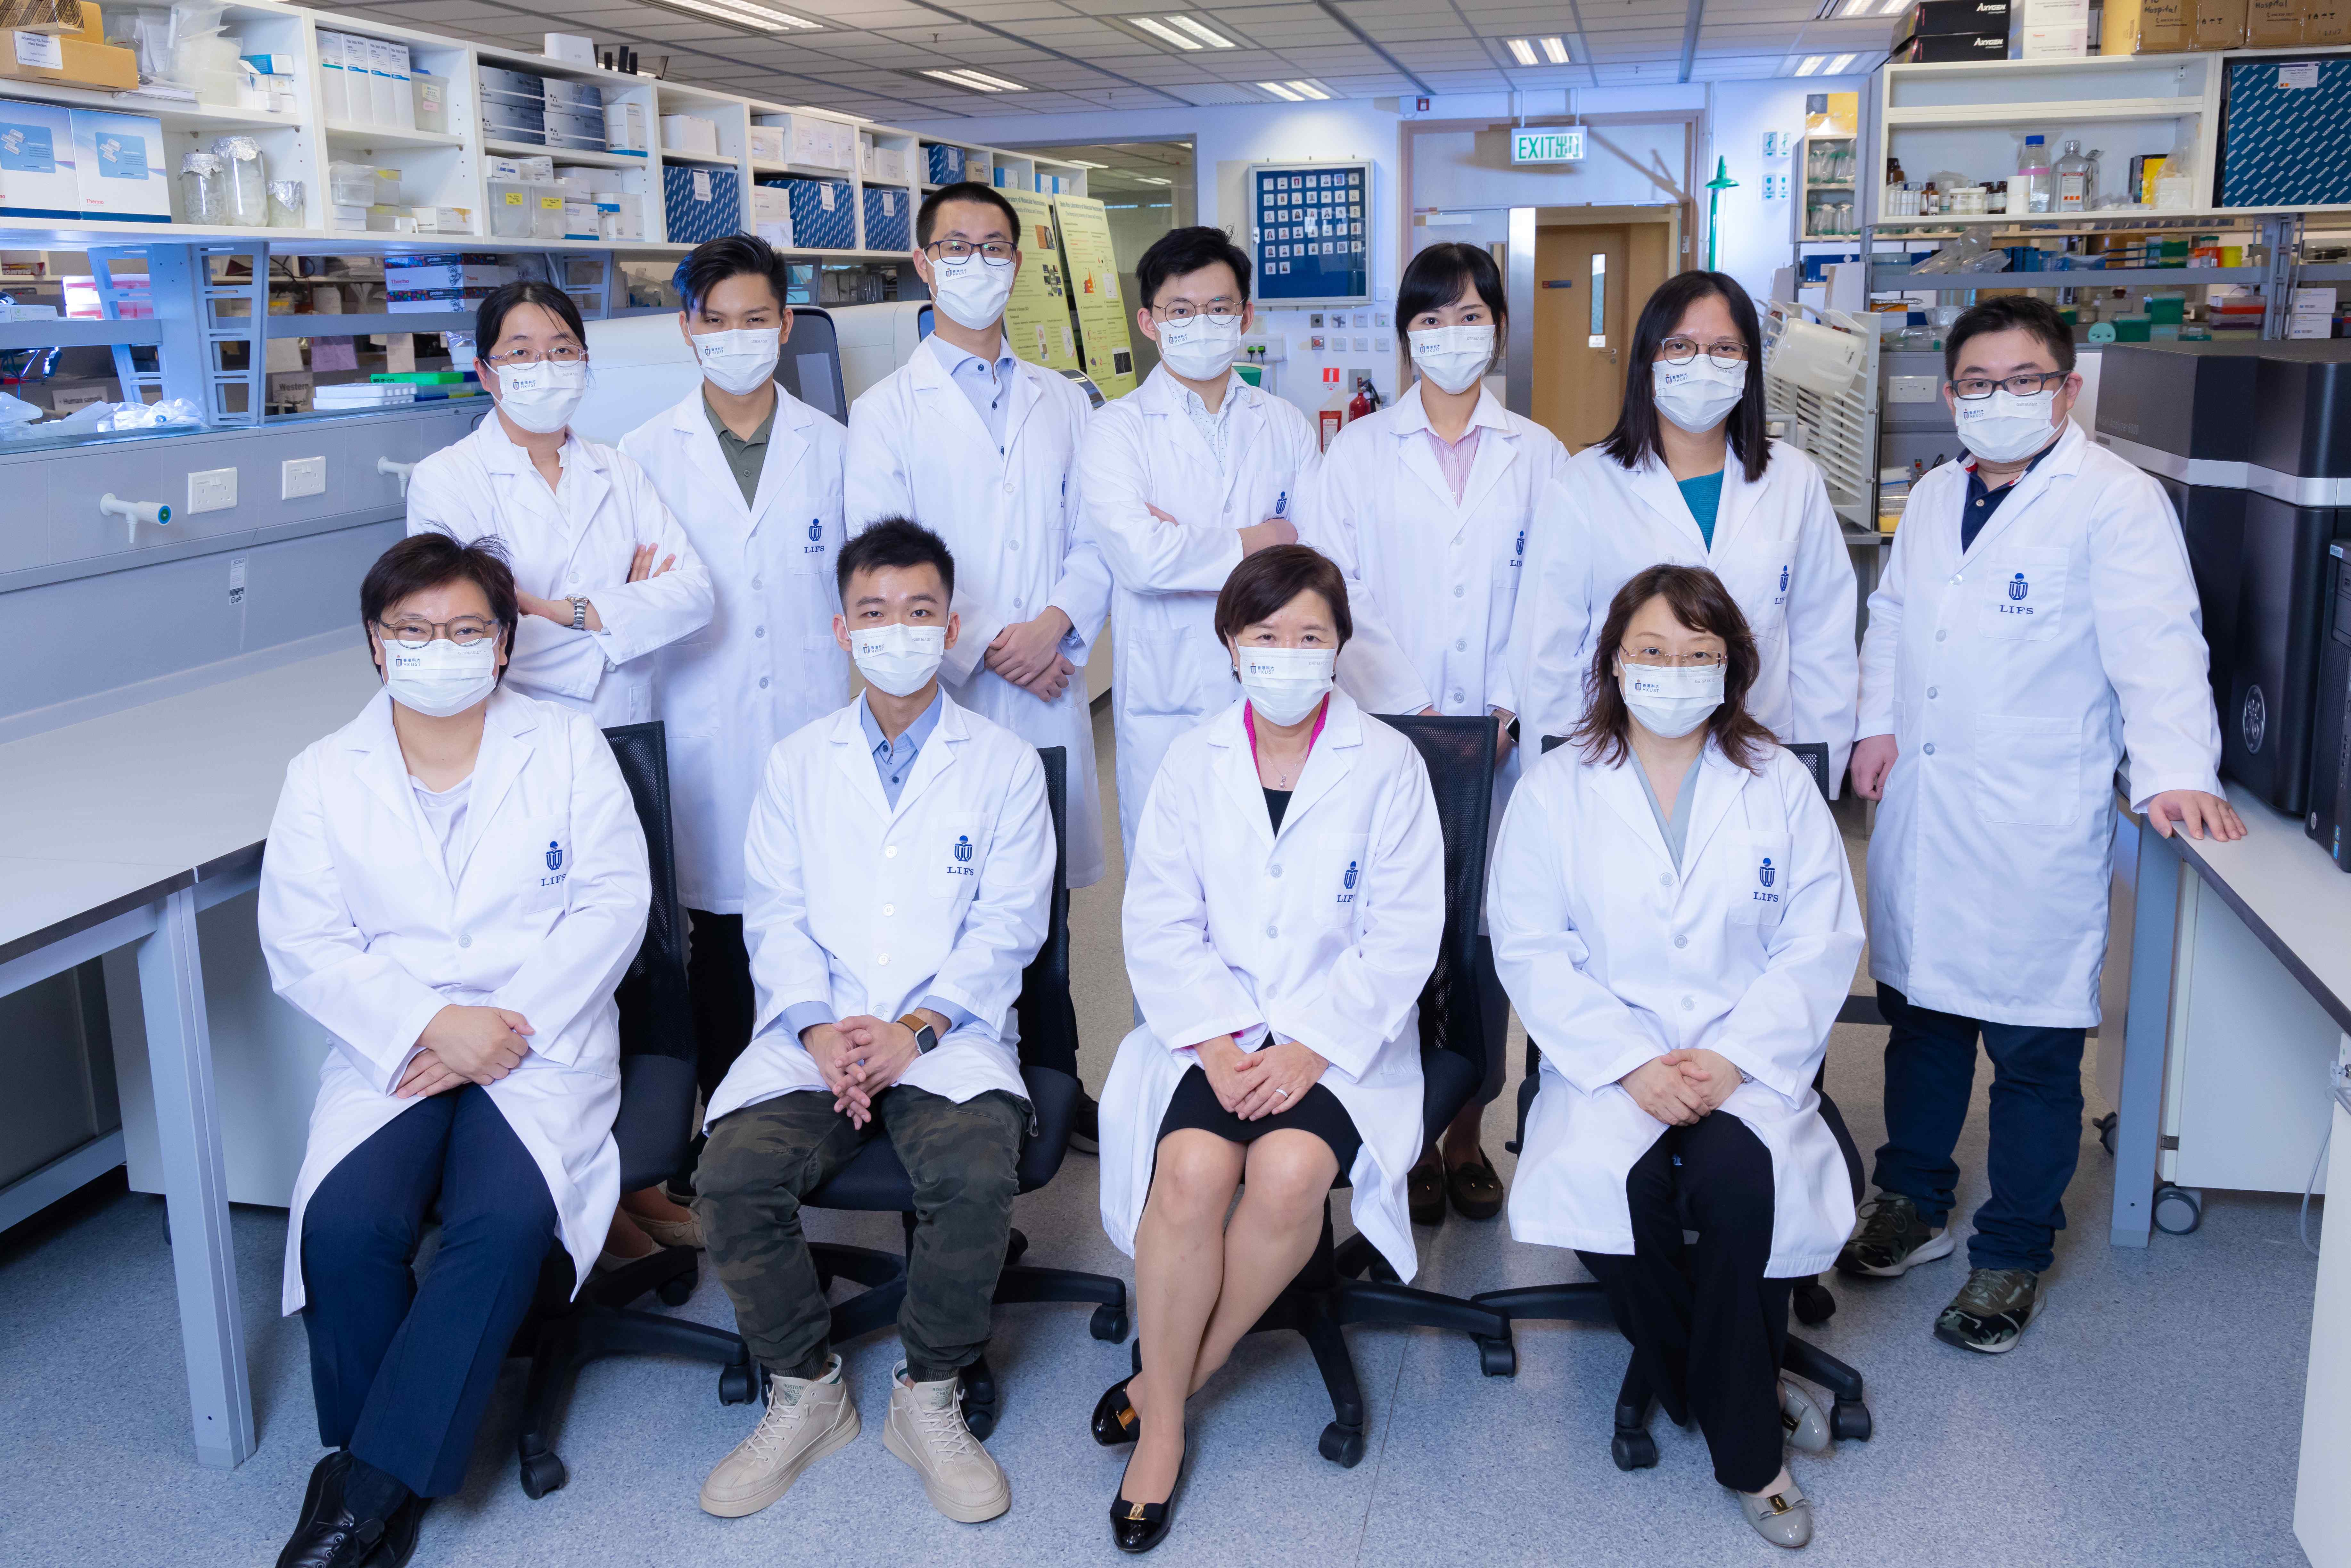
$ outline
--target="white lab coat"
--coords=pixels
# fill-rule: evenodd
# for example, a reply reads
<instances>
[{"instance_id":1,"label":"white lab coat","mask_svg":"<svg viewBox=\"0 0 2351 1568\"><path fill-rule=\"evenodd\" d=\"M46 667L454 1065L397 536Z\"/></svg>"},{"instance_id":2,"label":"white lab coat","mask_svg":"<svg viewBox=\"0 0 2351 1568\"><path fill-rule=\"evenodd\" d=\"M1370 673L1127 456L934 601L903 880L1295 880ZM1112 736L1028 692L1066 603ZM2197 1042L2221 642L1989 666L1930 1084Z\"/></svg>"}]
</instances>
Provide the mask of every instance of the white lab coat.
<instances>
[{"instance_id":1,"label":"white lab coat","mask_svg":"<svg viewBox=\"0 0 2351 1568\"><path fill-rule=\"evenodd\" d=\"M1128 873L1123 916L1126 961L1144 1023L1123 1039L1102 1095L1101 1207L1109 1238L1130 1256L1148 1194L1161 1122L1199 1042L1229 1032L1249 1051L1272 1040L1297 1040L1329 1061L1321 1081L1345 1107L1364 1142L1350 1172L1354 1225L1406 1281L1417 1268L1404 1186L1425 1135L1416 1000L1435 965L1445 915L1443 843L1433 794L1417 748L1335 691L1278 834L1273 834L1239 700L1176 740L1149 794Z\"/></svg>"},{"instance_id":2,"label":"white lab coat","mask_svg":"<svg viewBox=\"0 0 2351 1568\"><path fill-rule=\"evenodd\" d=\"M699 385L684 401L625 436L619 449L640 465L710 572L716 601L708 623L655 653L657 711L666 728L679 898L687 908L739 915L745 903L742 851L749 813L768 756L778 741L848 701L850 663L832 634L837 552L843 540L842 479L847 439L842 425L778 388L778 402L754 503L747 507L713 429Z\"/></svg>"},{"instance_id":3,"label":"white lab coat","mask_svg":"<svg viewBox=\"0 0 2351 1568\"><path fill-rule=\"evenodd\" d=\"M323 1029L330 1040L289 1215L281 1309L290 1314L305 1305L300 1245L307 1203L344 1156L418 1101L393 1097L425 1026L444 1005L492 1005L521 1013L534 1030L521 1067L486 1090L545 1177L577 1284L589 1279L619 1199L620 1160L610 1133L620 1102L619 1021L612 993L640 947L651 897L646 848L632 797L602 735L586 716L503 689L490 697L453 876L417 802L392 726L390 697L378 694L349 726L309 747L291 763L267 839L256 915L260 939L277 992Z\"/></svg>"},{"instance_id":4,"label":"white lab coat","mask_svg":"<svg viewBox=\"0 0 2351 1568\"><path fill-rule=\"evenodd\" d=\"M636 462L605 444L568 435L561 450L562 495L550 491L525 450L511 442L494 411L468 436L424 457L409 476L407 532L443 531L465 543L494 536L504 548L519 591L552 600L581 594L592 600L603 631L580 632L538 616L522 617L505 680L516 692L590 713L602 728L654 718L653 652L705 625L712 611L711 579L693 546ZM655 564L674 554L675 566L661 577L632 584L626 581L633 549L646 543L657 547Z\"/></svg>"},{"instance_id":5,"label":"white lab coat","mask_svg":"<svg viewBox=\"0 0 2351 1568\"><path fill-rule=\"evenodd\" d=\"M1775 746L1757 774L1735 766L1710 743L1705 753L1677 872L1629 758L1616 766L1587 764L1573 746L1531 763L1507 814L1489 878L1488 904L1499 974L1542 1051L1541 1081L1509 1198L1515 1239L1622 1256L1634 1250L1626 1193L1627 1174L1665 1129L1616 1081L1643 1062L1677 1049L1712 1049L1749 1075L1715 1113L1737 1116L1770 1151L1773 1172L1773 1235L1767 1278L1811 1276L1833 1263L1855 1220L1849 1173L1812 1086L1864 942L1847 855L1833 816L1804 765Z\"/></svg>"},{"instance_id":6,"label":"white lab coat","mask_svg":"<svg viewBox=\"0 0 2351 1568\"><path fill-rule=\"evenodd\" d=\"M2127 751L2135 809L2168 789L2219 790L2220 742L2194 584L2179 524L2159 486L2067 424L2055 448L2023 476L1963 556L1959 537L1970 472L1959 462L1939 466L1915 484L1869 611L1858 734L1896 736L1898 751L1868 847L1870 972L1919 1006L1984 1020L2061 1029L2095 1025L2107 929L2114 771Z\"/></svg>"},{"instance_id":7,"label":"white lab coat","mask_svg":"<svg viewBox=\"0 0 2351 1568\"><path fill-rule=\"evenodd\" d=\"M1122 835L1130 859L1145 798L1169 745L1204 718L1227 707L1238 694L1229 656L1212 627L1217 595L1243 554L1236 531L1278 517L1298 520L1318 456L1315 428L1295 406L1233 376L1226 395L1233 401L1222 467L1186 412L1187 392L1161 365L1134 392L1094 413L1081 458L1086 530L1109 570L1115 629L1114 703ZM1153 506L1178 519L1171 525L1151 515ZM1343 657L1342 678L1353 679L1351 663Z\"/></svg>"},{"instance_id":8,"label":"white lab coat","mask_svg":"<svg viewBox=\"0 0 2351 1568\"><path fill-rule=\"evenodd\" d=\"M1785 743L1825 743L1832 790L1841 788L1855 733L1857 678L1855 578L1847 547L1817 465L1794 447L1774 441L1765 475L1750 484L1735 455L1728 454L1710 550L1668 469L1654 457L1630 471L1596 445L1575 455L1539 507L1511 653L1524 738L1535 747L1543 735L1567 735L1586 711L1584 683L1613 598L1630 578L1652 565L1667 562L1707 567L1719 576L1742 611L1758 644L1761 670L1745 703L1749 713Z\"/></svg>"},{"instance_id":9,"label":"white lab coat","mask_svg":"<svg viewBox=\"0 0 2351 1568\"><path fill-rule=\"evenodd\" d=\"M1058 372L1017 361L1001 455L963 389L955 384L930 340L902 367L861 394L850 410L845 512L852 536L877 519L905 516L941 535L955 558L959 639L946 654L942 674L956 702L1040 747L1061 746L1067 750L1067 876L1071 888L1091 885L1105 873L1091 712L1081 674L1050 704L983 667L987 647L1008 624L1033 620L1050 606L1061 608L1073 624L1061 652L1081 672L1109 612L1109 579L1096 552L1080 540L1073 466L1091 403L1082 391Z\"/></svg>"},{"instance_id":10,"label":"white lab coat","mask_svg":"<svg viewBox=\"0 0 2351 1568\"><path fill-rule=\"evenodd\" d=\"M994 1089L1028 1098L1019 1067L1013 1001L1046 933L1056 851L1040 760L1023 738L947 699L892 810L862 734L861 700L791 735L773 750L748 830L744 931L758 999L754 1038L713 1094L705 1125L739 1108L824 1084L813 1060L783 1021L789 1009L810 1002L830 1006L836 1019L862 1014L893 1020L935 994L973 1015L908 1067L899 1082L960 1103Z\"/></svg>"}]
</instances>

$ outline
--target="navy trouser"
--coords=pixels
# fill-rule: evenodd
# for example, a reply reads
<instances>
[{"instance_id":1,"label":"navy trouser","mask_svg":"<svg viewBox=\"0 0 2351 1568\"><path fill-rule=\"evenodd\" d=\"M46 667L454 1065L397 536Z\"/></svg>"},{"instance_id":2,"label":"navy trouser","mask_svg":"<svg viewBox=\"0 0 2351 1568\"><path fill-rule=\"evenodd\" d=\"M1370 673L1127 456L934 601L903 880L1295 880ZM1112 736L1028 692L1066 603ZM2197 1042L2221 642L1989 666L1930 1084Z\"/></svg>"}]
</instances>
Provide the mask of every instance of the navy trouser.
<instances>
[{"instance_id":1,"label":"navy trouser","mask_svg":"<svg viewBox=\"0 0 2351 1568\"><path fill-rule=\"evenodd\" d=\"M460 1490L489 1394L557 1235L557 1210L539 1170L485 1089L471 1083L413 1104L346 1155L319 1186L305 1211L302 1239L307 1325L321 1439L393 1476L420 1496L444 1497ZM442 1243L420 1285L411 1268L428 1210L437 1198Z\"/></svg>"},{"instance_id":2,"label":"navy trouser","mask_svg":"<svg viewBox=\"0 0 2351 1568\"><path fill-rule=\"evenodd\" d=\"M2053 1234L2064 1225L2062 1199L2078 1164L2084 1101L2080 1079L2085 1030L2015 1025L1974 1019L1914 1006L1898 990L1882 984L1876 988L1880 1010L1892 1028L1886 1051L1885 1108L1888 1140L1876 1153L1873 1184L1882 1190L1912 1198L1928 1225L1947 1224L1959 1172L1952 1155L1968 1113L1980 1035L1994 1071L1989 1098L1988 1201L1975 1212L1969 1254L1972 1268L2047 1270L2053 1262Z\"/></svg>"}]
</instances>

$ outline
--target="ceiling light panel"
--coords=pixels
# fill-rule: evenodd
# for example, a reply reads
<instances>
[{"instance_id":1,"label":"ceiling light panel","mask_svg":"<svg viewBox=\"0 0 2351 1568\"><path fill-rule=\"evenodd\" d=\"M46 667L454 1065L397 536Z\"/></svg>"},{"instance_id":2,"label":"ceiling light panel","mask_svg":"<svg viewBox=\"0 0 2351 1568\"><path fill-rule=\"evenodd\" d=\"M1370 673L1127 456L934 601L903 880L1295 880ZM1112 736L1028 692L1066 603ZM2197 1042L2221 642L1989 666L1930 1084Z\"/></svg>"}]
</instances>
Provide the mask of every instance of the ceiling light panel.
<instances>
[{"instance_id":1,"label":"ceiling light panel","mask_svg":"<svg viewBox=\"0 0 2351 1568\"><path fill-rule=\"evenodd\" d=\"M914 74L967 90L983 93L1020 92L1029 89L1024 85L967 68L925 68Z\"/></svg>"},{"instance_id":2,"label":"ceiling light panel","mask_svg":"<svg viewBox=\"0 0 2351 1568\"><path fill-rule=\"evenodd\" d=\"M1197 51L1205 47L1202 42L1185 34L1159 19L1146 16L1125 18L1131 25L1157 41L1184 51Z\"/></svg>"},{"instance_id":3,"label":"ceiling light panel","mask_svg":"<svg viewBox=\"0 0 2351 1568\"><path fill-rule=\"evenodd\" d=\"M1826 61L1826 56L1813 55L1805 57L1798 66L1794 74L1801 77L1808 77L1819 72Z\"/></svg>"},{"instance_id":4,"label":"ceiling light panel","mask_svg":"<svg viewBox=\"0 0 2351 1568\"><path fill-rule=\"evenodd\" d=\"M820 23L747 0L654 0L663 8L723 20L762 31L785 32L814 30L822 26Z\"/></svg>"},{"instance_id":5,"label":"ceiling light panel","mask_svg":"<svg viewBox=\"0 0 2351 1568\"><path fill-rule=\"evenodd\" d=\"M1288 84L1273 81L1261 81L1255 84L1260 89L1284 101L1297 102L1304 100L1304 95L1294 90Z\"/></svg>"},{"instance_id":6,"label":"ceiling light panel","mask_svg":"<svg viewBox=\"0 0 2351 1568\"><path fill-rule=\"evenodd\" d=\"M1190 35L1213 48L1231 48L1237 47L1234 41L1207 26L1196 17L1189 15L1175 15L1165 18L1168 24L1177 29Z\"/></svg>"},{"instance_id":7,"label":"ceiling light panel","mask_svg":"<svg viewBox=\"0 0 2351 1568\"><path fill-rule=\"evenodd\" d=\"M1834 75L1843 75L1852 65L1857 57L1854 52L1837 55L1825 68L1825 74Z\"/></svg>"},{"instance_id":8,"label":"ceiling light panel","mask_svg":"<svg viewBox=\"0 0 2351 1568\"><path fill-rule=\"evenodd\" d=\"M1531 67L1537 63L1537 57L1533 45L1527 38L1510 38L1505 40L1507 49L1519 65Z\"/></svg>"},{"instance_id":9,"label":"ceiling light panel","mask_svg":"<svg viewBox=\"0 0 2351 1568\"><path fill-rule=\"evenodd\" d=\"M1551 64L1562 65L1571 63L1571 55L1563 38L1552 35L1539 40L1546 58Z\"/></svg>"}]
</instances>

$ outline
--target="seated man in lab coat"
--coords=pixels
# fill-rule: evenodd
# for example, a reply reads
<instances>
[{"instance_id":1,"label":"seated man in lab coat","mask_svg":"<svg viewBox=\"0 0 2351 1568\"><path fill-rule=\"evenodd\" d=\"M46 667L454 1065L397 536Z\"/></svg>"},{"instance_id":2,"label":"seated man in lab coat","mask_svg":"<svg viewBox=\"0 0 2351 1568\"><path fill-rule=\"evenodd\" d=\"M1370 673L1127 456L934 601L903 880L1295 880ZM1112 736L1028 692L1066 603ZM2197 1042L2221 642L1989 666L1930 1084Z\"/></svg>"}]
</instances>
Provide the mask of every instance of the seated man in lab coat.
<instances>
[{"instance_id":1,"label":"seated man in lab coat","mask_svg":"<svg viewBox=\"0 0 2351 1568\"><path fill-rule=\"evenodd\" d=\"M902 518L872 524L841 549L836 570L843 611L834 633L869 684L859 699L777 745L751 813L746 852L745 933L758 998L754 1037L707 1107L708 1142L695 1174L695 1213L765 1384L767 1409L754 1431L711 1471L699 1500L716 1516L747 1516L778 1500L810 1464L854 1439L861 1427L840 1360L828 1347L829 1308L801 1230L800 1203L878 1134L888 1135L912 1182L918 1207L899 1323L904 1359L892 1373L884 1447L917 1472L934 1506L953 1520L978 1523L1009 1508L1007 1479L964 1424L958 1373L984 1351L1008 1236L1019 1154L1029 1114L1015 1048L1012 1003L1044 936L1056 853L1040 761L1029 742L946 698L938 671L958 637L953 558L935 534Z\"/></svg>"},{"instance_id":2,"label":"seated man in lab coat","mask_svg":"<svg viewBox=\"0 0 2351 1568\"><path fill-rule=\"evenodd\" d=\"M2159 832L2239 839L2243 823L2219 792L2220 740L2190 568L2177 517L2154 480L2089 441L2068 415L2081 387L2070 329L2045 301L2001 297L1964 312L1947 336L1945 399L1971 459L1938 467L1913 486L1887 564L1869 603L1852 778L1858 794L1883 801L1868 849L1869 958L1890 1034L1886 1049L1886 1144L1877 1151L1873 1197L1838 1262L1848 1272L1888 1278L1953 1251L1954 1147L1968 1113L1979 1034L1992 1064L1987 1202L1974 1214L1968 1281L1936 1322L1938 1339L1985 1354L2011 1350L2038 1310L2080 1145L2084 1030L2095 1022L2107 930L2115 769L2127 753L2134 807Z\"/></svg>"}]
</instances>

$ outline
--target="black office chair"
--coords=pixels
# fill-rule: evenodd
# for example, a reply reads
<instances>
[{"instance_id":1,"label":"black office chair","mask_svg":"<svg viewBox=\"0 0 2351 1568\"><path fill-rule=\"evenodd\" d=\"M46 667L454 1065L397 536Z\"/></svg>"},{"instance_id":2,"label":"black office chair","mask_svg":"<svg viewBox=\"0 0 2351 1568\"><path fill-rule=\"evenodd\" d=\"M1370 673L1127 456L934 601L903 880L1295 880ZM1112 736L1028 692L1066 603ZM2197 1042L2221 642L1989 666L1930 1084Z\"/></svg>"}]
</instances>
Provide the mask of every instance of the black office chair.
<instances>
[{"instance_id":1,"label":"black office chair","mask_svg":"<svg viewBox=\"0 0 2351 1568\"><path fill-rule=\"evenodd\" d=\"M1052 1179L1063 1159L1082 1086L1072 1074L1040 1062L1073 1061L1077 1029L1070 991L1066 830L1066 749L1040 747L1056 843L1054 879L1046 940L1026 971L1015 1008L1022 1075L1037 1128L1023 1145L1018 1170L1019 1192L1034 1191ZM839 1277L867 1288L831 1308L831 1338L836 1344L893 1324L906 1290L904 1254L834 1243L812 1243L810 1250L820 1281L828 1288ZM1029 1239L1016 1228L994 1297L996 1303L1095 1302L1089 1328L1094 1338L1116 1343L1130 1332L1124 1282L1105 1276L1022 1264ZM909 1248L915 1224L912 1184L887 1137L874 1137L839 1172L803 1200L803 1207L899 1213ZM983 1439L992 1431L998 1411L998 1385L984 1355L963 1370L964 1414L973 1436Z\"/></svg>"},{"instance_id":2,"label":"black office chair","mask_svg":"<svg viewBox=\"0 0 2351 1568\"><path fill-rule=\"evenodd\" d=\"M623 1194L659 1184L679 1168L685 1157L695 1104L695 1038L686 989L684 919L676 896L664 726L654 722L611 729L605 734L636 805L647 846L652 891L646 936L615 997L620 1015L622 1098L612 1133L619 1153ZM568 1472L550 1445L557 1418L580 1368L599 1357L623 1353L683 1355L721 1364L721 1403L747 1403L757 1389L747 1348L739 1335L702 1324L634 1309L628 1305L651 1291L669 1305L682 1305L695 1290L699 1262L693 1248L671 1248L591 1278L573 1298L571 1260L559 1245L549 1252L531 1313L518 1330L508 1354L529 1358L522 1427L517 1441L521 1489L534 1500L564 1485Z\"/></svg>"},{"instance_id":3,"label":"black office chair","mask_svg":"<svg viewBox=\"0 0 2351 1568\"><path fill-rule=\"evenodd\" d=\"M1517 1359L1507 1323L1546 1319L1614 1326L1614 1318L1603 1288L1595 1280L1484 1291L1473 1300L1503 1314L1507 1325L1502 1335L1479 1339L1482 1364L1489 1375L1514 1375ZM1867 1440L1874 1431L1862 1375L1848 1364L1790 1333L1783 1347L1782 1368L1828 1390L1834 1398L1830 1421L1833 1436L1841 1439ZM1647 1426L1656 1400L1635 1359L1630 1357L1614 1410L1611 1453L1619 1469L1627 1470L1656 1465L1659 1454ZM1821 1100L1821 1113L1840 1147L1856 1203L1864 1191L1860 1155L1840 1113L1823 1088L1824 1068L1813 1080ZM1531 1036L1517 1102L1517 1134L1505 1148L1516 1155L1523 1144L1529 1114L1539 1088L1540 1050ZM1796 1318L1808 1325L1825 1321L1834 1311L1834 1296L1814 1279L1795 1285L1791 1301ZM1562 737L1545 736L1541 749L1546 755L1562 743Z\"/></svg>"},{"instance_id":4,"label":"black office chair","mask_svg":"<svg viewBox=\"0 0 2351 1568\"><path fill-rule=\"evenodd\" d=\"M1495 725L1482 716L1380 716L1416 745L1427 765L1444 842L1446 918L1437 961L1418 1001L1424 1084L1424 1142L1433 1140L1484 1084L1488 1051L1502 1049L1502 1041L1485 1040L1476 984L1475 945L1480 922L1496 744ZM1336 1247L1328 1202L1313 1257L1249 1332L1289 1330L1302 1334L1313 1354L1335 1413L1318 1443L1322 1456L1346 1469L1358 1464L1365 1450L1365 1406L1343 1328L1351 1322L1375 1322L1459 1331L1479 1338L1508 1337L1508 1319L1471 1302L1398 1283L1361 1234ZM1348 1186L1348 1172L1341 1171L1333 1189Z\"/></svg>"}]
</instances>

